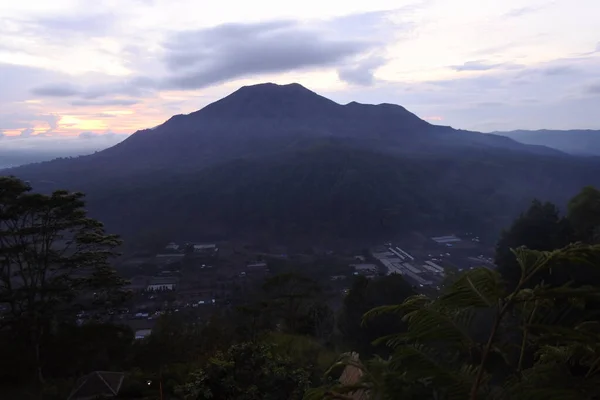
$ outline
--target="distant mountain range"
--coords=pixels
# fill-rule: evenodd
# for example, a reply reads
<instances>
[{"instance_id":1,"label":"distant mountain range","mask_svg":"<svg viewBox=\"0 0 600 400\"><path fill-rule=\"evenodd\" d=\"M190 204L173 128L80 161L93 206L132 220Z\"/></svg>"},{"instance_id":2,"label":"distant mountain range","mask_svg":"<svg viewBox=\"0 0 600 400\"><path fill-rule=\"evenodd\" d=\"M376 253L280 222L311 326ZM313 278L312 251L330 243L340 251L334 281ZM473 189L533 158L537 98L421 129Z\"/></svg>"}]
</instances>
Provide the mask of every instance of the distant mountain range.
<instances>
[{"instance_id":1,"label":"distant mountain range","mask_svg":"<svg viewBox=\"0 0 600 400\"><path fill-rule=\"evenodd\" d=\"M92 155L28 165L6 171L28 180L40 191L59 187L88 192L90 213L106 222L110 229L131 237L153 234L166 238L187 237L275 237L279 240L304 237L314 241L341 238L372 238L418 230L438 230L475 229L495 235L535 196L562 204L586 184L600 184L598 160L574 157L544 146L523 144L504 136L467 131L429 124L399 105L338 104L296 84L282 86L269 83L244 87L222 99L188 115L176 115L158 127L139 131L117 145Z\"/></svg>"},{"instance_id":2,"label":"distant mountain range","mask_svg":"<svg viewBox=\"0 0 600 400\"><path fill-rule=\"evenodd\" d=\"M534 131L520 130L505 132L494 132L492 133L508 137L525 144L545 146L576 155L589 155L600 156L600 130L538 130Z\"/></svg>"}]
</instances>

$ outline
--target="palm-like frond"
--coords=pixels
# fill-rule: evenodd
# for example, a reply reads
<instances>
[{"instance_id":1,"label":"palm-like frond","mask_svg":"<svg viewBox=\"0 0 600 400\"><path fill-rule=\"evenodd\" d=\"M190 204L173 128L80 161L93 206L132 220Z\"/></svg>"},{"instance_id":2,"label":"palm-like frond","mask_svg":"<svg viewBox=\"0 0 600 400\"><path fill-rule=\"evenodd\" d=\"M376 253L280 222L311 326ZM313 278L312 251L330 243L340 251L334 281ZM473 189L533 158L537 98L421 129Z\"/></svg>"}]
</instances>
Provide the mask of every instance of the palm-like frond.
<instances>
[{"instance_id":1,"label":"palm-like frond","mask_svg":"<svg viewBox=\"0 0 600 400\"><path fill-rule=\"evenodd\" d=\"M380 306L372 309L363 315L363 324L367 324L369 320L382 315L396 314L403 316L410 314L412 312L420 310L430 304L432 300L426 296L422 295L416 295L408 297L402 304Z\"/></svg>"},{"instance_id":2,"label":"palm-like frond","mask_svg":"<svg viewBox=\"0 0 600 400\"><path fill-rule=\"evenodd\" d=\"M386 343L393 351L391 358L370 366L355 364L365 371L359 383L335 390L342 395L360 387L373 395L372 399L441 399L445 400L485 398L501 400L525 399L562 400L600 398L600 322L596 305L600 302L600 290L594 287L574 286L568 283L558 287L543 282L531 288L535 276L552 268L584 264L597 268L592 261L600 259L600 246L574 244L555 251L538 251L521 248L513 250L522 273L521 281L513 292L507 292L501 277L497 272L483 268L472 270L460 275L444 289L442 295L433 300L422 295L410 297L401 304L378 307L365 314L363 322L381 315L398 315L407 325L407 329L381 338L375 343ZM490 327L489 332L483 329L487 338L483 337L480 328L476 340L471 336L474 316L481 317ZM495 371L493 381L489 371Z\"/></svg>"},{"instance_id":3,"label":"palm-like frond","mask_svg":"<svg viewBox=\"0 0 600 400\"><path fill-rule=\"evenodd\" d=\"M476 308L491 308L497 306L500 299L505 297L505 292L504 285L498 272L490 270L486 268L479 268L467 272L463 274L452 284L447 292L442 296L440 300L444 305L457 308L475 307Z\"/></svg>"}]
</instances>

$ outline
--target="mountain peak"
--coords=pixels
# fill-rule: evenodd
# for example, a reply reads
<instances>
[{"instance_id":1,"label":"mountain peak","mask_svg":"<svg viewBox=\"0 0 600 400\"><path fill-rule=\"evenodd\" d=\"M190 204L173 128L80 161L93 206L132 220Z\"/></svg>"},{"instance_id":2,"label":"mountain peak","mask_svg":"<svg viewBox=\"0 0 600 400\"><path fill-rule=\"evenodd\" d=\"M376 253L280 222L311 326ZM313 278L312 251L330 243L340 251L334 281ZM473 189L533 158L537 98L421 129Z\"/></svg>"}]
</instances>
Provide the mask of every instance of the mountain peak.
<instances>
[{"instance_id":1,"label":"mountain peak","mask_svg":"<svg viewBox=\"0 0 600 400\"><path fill-rule=\"evenodd\" d=\"M297 83L281 85L273 83L262 83L257 85L244 86L222 99L197 112L207 116L220 117L283 117L303 117L312 113L336 112L333 110L342 106L333 101L321 96L316 93Z\"/></svg>"},{"instance_id":2,"label":"mountain peak","mask_svg":"<svg viewBox=\"0 0 600 400\"><path fill-rule=\"evenodd\" d=\"M242 90L246 91L250 90L254 91L265 90L270 90L272 91L277 90L281 91L285 90L290 91L294 90L297 91L306 91L314 93L302 85L298 83L282 84L278 84L270 82L261 83L252 85L243 86L237 90Z\"/></svg>"}]
</instances>

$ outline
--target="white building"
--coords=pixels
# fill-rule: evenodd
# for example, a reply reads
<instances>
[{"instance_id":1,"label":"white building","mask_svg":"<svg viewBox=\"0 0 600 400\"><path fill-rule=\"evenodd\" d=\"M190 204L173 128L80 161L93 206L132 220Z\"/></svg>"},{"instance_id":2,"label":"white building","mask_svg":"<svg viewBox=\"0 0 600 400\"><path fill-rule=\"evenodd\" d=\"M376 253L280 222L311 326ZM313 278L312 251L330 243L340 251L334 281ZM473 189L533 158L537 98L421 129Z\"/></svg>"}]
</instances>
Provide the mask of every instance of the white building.
<instances>
[{"instance_id":1,"label":"white building","mask_svg":"<svg viewBox=\"0 0 600 400\"><path fill-rule=\"evenodd\" d=\"M141 329L135 331L135 339L139 339L137 340L143 339L147 337L151 334L152 330L153 329Z\"/></svg>"},{"instance_id":2,"label":"white building","mask_svg":"<svg viewBox=\"0 0 600 400\"><path fill-rule=\"evenodd\" d=\"M194 244L193 247L193 251L196 253L204 253L215 252L218 250L216 244Z\"/></svg>"},{"instance_id":3,"label":"white building","mask_svg":"<svg viewBox=\"0 0 600 400\"><path fill-rule=\"evenodd\" d=\"M173 242L171 242L164 248L167 250L177 251L178 250L180 246L177 244Z\"/></svg>"},{"instance_id":4,"label":"white building","mask_svg":"<svg viewBox=\"0 0 600 400\"><path fill-rule=\"evenodd\" d=\"M149 292L162 291L171 291L175 289L177 283L176 279L168 277L163 278L155 278L151 280L145 290Z\"/></svg>"}]
</instances>

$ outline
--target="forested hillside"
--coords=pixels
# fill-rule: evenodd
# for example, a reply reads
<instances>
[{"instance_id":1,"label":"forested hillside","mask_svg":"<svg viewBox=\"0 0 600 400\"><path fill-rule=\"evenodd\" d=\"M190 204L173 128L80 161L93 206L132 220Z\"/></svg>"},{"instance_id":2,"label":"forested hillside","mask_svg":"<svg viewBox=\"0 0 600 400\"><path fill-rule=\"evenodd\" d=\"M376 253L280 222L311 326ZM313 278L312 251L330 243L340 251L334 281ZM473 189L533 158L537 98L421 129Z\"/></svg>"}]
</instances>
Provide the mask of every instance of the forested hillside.
<instances>
[{"instance_id":1,"label":"forested hillside","mask_svg":"<svg viewBox=\"0 0 600 400\"><path fill-rule=\"evenodd\" d=\"M188 115L177 115L157 127L137 132L120 144L92 155L30 165L6 171L32 183L37 190L48 191L58 188L84 191L88 196L90 214L104 221L110 229L130 239L144 231L161 231L167 237L244 237L258 233L291 240L308 236L322 241L330 237L372 239L424 229L477 230L482 235L493 237L534 197L549 199L561 206L584 185L600 185L600 177L594 172L600 165L598 160L573 157L545 147L525 145L501 136L465 131L429 124L398 105L337 104L299 85L262 84L242 88L219 101Z\"/></svg>"},{"instance_id":2,"label":"forested hillside","mask_svg":"<svg viewBox=\"0 0 600 400\"><path fill-rule=\"evenodd\" d=\"M504 232L497 248L498 271L480 267L458 275L450 275L438 294L420 295L398 275L356 279L337 314L330 309L322 285L297 271L267 278L238 305L217 312L204 321L186 319L183 314L165 314L147 339L134 340L132 330L113 321L91 321L76 324L75 313L81 305L81 295L95 291L86 301L114 308L127 298L121 282L107 265L118 238L105 234L100 223L85 217L81 195L57 192L50 196L33 194L24 182L5 178L0 181L1 232L0 343L0 389L4 399L63 399L83 385L78 379L93 371L112 371L120 377L116 398L130 399L290 399L353 399L358 392L365 398L452 399L596 399L600 393L600 324L599 317L600 269L600 192L588 186L569 202L567 215L560 215L553 204L536 201ZM336 380L347 366L363 372L353 374L355 380L341 384ZM56 239L69 232L79 251L72 253L62 251L68 242ZM45 276L51 270L53 279L29 280L30 276ZM76 273L84 268L94 272L85 279ZM11 276L23 279L22 285L11 285ZM358 351L358 358L348 357L351 351Z\"/></svg>"}]
</instances>

